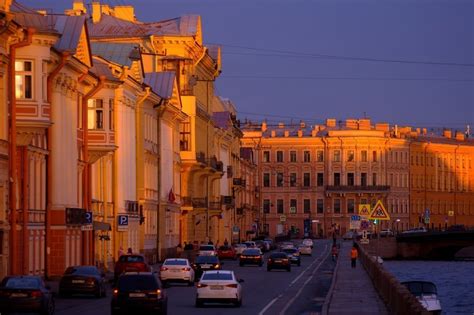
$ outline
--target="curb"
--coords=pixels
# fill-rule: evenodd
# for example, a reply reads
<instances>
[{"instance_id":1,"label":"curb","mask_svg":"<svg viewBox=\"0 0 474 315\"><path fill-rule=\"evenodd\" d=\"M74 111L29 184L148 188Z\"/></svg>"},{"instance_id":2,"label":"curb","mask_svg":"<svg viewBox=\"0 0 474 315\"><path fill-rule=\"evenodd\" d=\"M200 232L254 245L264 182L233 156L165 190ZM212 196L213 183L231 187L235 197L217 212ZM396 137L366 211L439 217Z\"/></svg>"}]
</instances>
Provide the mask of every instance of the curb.
<instances>
[{"instance_id":1,"label":"curb","mask_svg":"<svg viewBox=\"0 0 474 315\"><path fill-rule=\"evenodd\" d=\"M334 269L333 276L329 290L325 298L324 304L323 305L321 314L325 315L329 314L329 308L332 297L334 290L335 285L337 276L337 272L341 258L340 255L337 260L336 265Z\"/></svg>"}]
</instances>

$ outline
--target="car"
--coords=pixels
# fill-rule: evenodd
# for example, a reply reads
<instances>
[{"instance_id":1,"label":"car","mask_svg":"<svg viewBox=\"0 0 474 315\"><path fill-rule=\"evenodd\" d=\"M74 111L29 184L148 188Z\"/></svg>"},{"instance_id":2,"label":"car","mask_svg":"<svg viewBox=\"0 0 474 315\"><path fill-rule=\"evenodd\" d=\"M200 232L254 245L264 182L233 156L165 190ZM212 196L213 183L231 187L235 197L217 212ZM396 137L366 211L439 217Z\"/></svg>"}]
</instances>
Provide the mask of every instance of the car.
<instances>
[{"instance_id":1,"label":"car","mask_svg":"<svg viewBox=\"0 0 474 315\"><path fill-rule=\"evenodd\" d=\"M417 227L419 228L414 228L407 230L403 231L402 234L418 233L422 233L427 232L427 229L424 227Z\"/></svg>"},{"instance_id":2,"label":"car","mask_svg":"<svg viewBox=\"0 0 474 315\"><path fill-rule=\"evenodd\" d=\"M288 256L291 263L296 264L299 266L301 265L301 259L300 254L298 249L294 248L284 248L286 249L282 249L282 252L286 253Z\"/></svg>"},{"instance_id":3,"label":"car","mask_svg":"<svg viewBox=\"0 0 474 315\"><path fill-rule=\"evenodd\" d=\"M59 282L59 288L58 292L60 296L65 297L74 294L89 294L94 295L98 298L106 296L107 285L104 272L100 271L96 266L70 266L65 271Z\"/></svg>"},{"instance_id":4,"label":"car","mask_svg":"<svg viewBox=\"0 0 474 315\"><path fill-rule=\"evenodd\" d=\"M118 278L123 272L132 271L141 271L143 272L152 270L146 261L144 256L136 254L128 254L126 255L121 255L115 265L114 272L114 279L116 282Z\"/></svg>"},{"instance_id":5,"label":"car","mask_svg":"<svg viewBox=\"0 0 474 315\"><path fill-rule=\"evenodd\" d=\"M295 246L293 242L281 242L279 246L280 250L288 248L295 248Z\"/></svg>"},{"instance_id":6,"label":"car","mask_svg":"<svg viewBox=\"0 0 474 315\"><path fill-rule=\"evenodd\" d=\"M234 247L237 256L240 256L244 250L248 248L246 244L235 244Z\"/></svg>"},{"instance_id":7,"label":"car","mask_svg":"<svg viewBox=\"0 0 474 315\"><path fill-rule=\"evenodd\" d=\"M113 296L111 302L111 313L112 315L133 313L140 314L144 311L153 312L153 314L167 314L168 299L167 294L159 280L156 272L126 272L119 277L116 287L113 290Z\"/></svg>"},{"instance_id":8,"label":"car","mask_svg":"<svg viewBox=\"0 0 474 315\"><path fill-rule=\"evenodd\" d=\"M312 248L309 246L302 244L299 247L298 245L298 250L301 256L302 255L307 255L311 256L312 254Z\"/></svg>"},{"instance_id":9,"label":"car","mask_svg":"<svg viewBox=\"0 0 474 315\"><path fill-rule=\"evenodd\" d=\"M190 264L188 259L180 258L167 258L164 262L160 268L160 280L165 287L167 283L172 282L186 282L190 287L194 285L195 278L195 274L194 270Z\"/></svg>"},{"instance_id":10,"label":"car","mask_svg":"<svg viewBox=\"0 0 474 315\"><path fill-rule=\"evenodd\" d=\"M267 261L267 271L271 271L273 269L284 269L288 271L289 273L291 270L291 263L287 254L283 252L277 252L270 254L270 255Z\"/></svg>"},{"instance_id":11,"label":"car","mask_svg":"<svg viewBox=\"0 0 474 315\"><path fill-rule=\"evenodd\" d=\"M4 314L12 312L34 312L46 315L52 315L55 310L55 303L53 295L50 288L44 284L44 282L39 276L15 276L7 276L2 280L0 288L0 313Z\"/></svg>"},{"instance_id":12,"label":"car","mask_svg":"<svg viewBox=\"0 0 474 315\"><path fill-rule=\"evenodd\" d=\"M195 281L199 279L204 271L209 270L214 270L221 269L222 264L217 256L197 256L192 266L194 270L195 274Z\"/></svg>"},{"instance_id":13,"label":"car","mask_svg":"<svg viewBox=\"0 0 474 315\"><path fill-rule=\"evenodd\" d=\"M257 246L255 242L253 241L247 241L242 243L244 244L249 248L256 248Z\"/></svg>"},{"instance_id":14,"label":"car","mask_svg":"<svg viewBox=\"0 0 474 315\"><path fill-rule=\"evenodd\" d=\"M241 279L237 280L233 271L227 270L221 270L219 271L205 271L197 285L195 304L197 308L203 306L205 302L231 303L239 307L242 305L242 288L241 283L244 281Z\"/></svg>"},{"instance_id":15,"label":"car","mask_svg":"<svg viewBox=\"0 0 474 315\"><path fill-rule=\"evenodd\" d=\"M256 248L248 248L243 251L239 259L239 266L243 266L246 264L256 264L260 266L264 265L263 264L263 255L260 249Z\"/></svg>"},{"instance_id":16,"label":"car","mask_svg":"<svg viewBox=\"0 0 474 315\"><path fill-rule=\"evenodd\" d=\"M302 243L303 245L310 246L312 249L314 245L314 244L312 239L304 239Z\"/></svg>"},{"instance_id":17,"label":"car","mask_svg":"<svg viewBox=\"0 0 474 315\"><path fill-rule=\"evenodd\" d=\"M394 235L393 231L389 229L384 229L386 230L381 230L380 233L380 237L389 237L394 236Z\"/></svg>"},{"instance_id":18,"label":"car","mask_svg":"<svg viewBox=\"0 0 474 315\"><path fill-rule=\"evenodd\" d=\"M202 256L205 255L217 255L217 253L216 249L214 245L200 245L198 252L198 255Z\"/></svg>"},{"instance_id":19,"label":"car","mask_svg":"<svg viewBox=\"0 0 474 315\"><path fill-rule=\"evenodd\" d=\"M233 260L237 259L237 254L235 249L231 246L220 246L218 250L217 255L219 258L220 259L233 259Z\"/></svg>"}]
</instances>

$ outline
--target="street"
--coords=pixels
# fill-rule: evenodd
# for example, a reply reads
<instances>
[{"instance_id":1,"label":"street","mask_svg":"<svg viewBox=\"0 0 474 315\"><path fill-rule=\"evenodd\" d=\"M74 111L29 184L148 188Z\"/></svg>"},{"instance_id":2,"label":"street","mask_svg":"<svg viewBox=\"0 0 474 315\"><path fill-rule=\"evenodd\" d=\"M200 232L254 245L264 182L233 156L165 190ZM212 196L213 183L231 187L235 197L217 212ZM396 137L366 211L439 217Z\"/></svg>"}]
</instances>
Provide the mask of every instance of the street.
<instances>
[{"instance_id":1,"label":"street","mask_svg":"<svg viewBox=\"0 0 474 315\"><path fill-rule=\"evenodd\" d=\"M167 289L168 295L168 314L175 314L267 314L300 314L320 311L331 282L332 274L335 265L329 254L329 240L316 240L311 257L307 256L302 256L302 263L300 267L294 265L290 273L278 270L267 272L265 263L263 267L249 266L240 267L237 261L224 260L223 269L233 270L238 278L243 279L243 304L241 308L223 305L207 305L202 308L195 308L195 296L196 288L174 283ZM111 289L110 287L106 298L98 299L91 297L82 297L64 298L56 297L56 314L61 315L85 314L89 315L110 313L110 305Z\"/></svg>"}]
</instances>

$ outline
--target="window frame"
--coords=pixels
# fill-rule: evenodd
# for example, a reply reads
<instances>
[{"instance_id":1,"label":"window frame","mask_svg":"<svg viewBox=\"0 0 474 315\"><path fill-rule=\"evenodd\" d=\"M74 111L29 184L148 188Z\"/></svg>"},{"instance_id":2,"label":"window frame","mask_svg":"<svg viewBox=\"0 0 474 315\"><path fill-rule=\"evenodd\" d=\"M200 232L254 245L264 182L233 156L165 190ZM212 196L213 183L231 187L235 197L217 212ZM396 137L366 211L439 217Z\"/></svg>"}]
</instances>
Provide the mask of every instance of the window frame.
<instances>
[{"instance_id":1,"label":"window frame","mask_svg":"<svg viewBox=\"0 0 474 315\"><path fill-rule=\"evenodd\" d=\"M87 100L87 106L88 114L87 118L88 126L87 125L88 130L96 130L101 131L105 130L104 121L104 100L101 98L92 98ZM90 124L91 120L94 124L94 128L90 128ZM91 119L91 114L92 112L93 117L92 121ZM99 123L100 121L100 125L99 127ZM97 105L100 104L100 106Z\"/></svg>"},{"instance_id":2,"label":"window frame","mask_svg":"<svg viewBox=\"0 0 474 315\"><path fill-rule=\"evenodd\" d=\"M22 100L31 101L35 99L35 87L34 89L35 83L34 81L35 77L34 75L35 71L35 64L34 60L30 59L15 59L14 64L14 75L15 75L13 83L15 87L15 98L18 100ZM23 87L21 89L22 96L18 96L17 91L19 85L17 79L22 78ZM25 64L30 62L30 70L17 70L17 63L21 63L23 69L26 69ZM29 78L30 90L30 97L26 97L27 87L27 77Z\"/></svg>"}]
</instances>

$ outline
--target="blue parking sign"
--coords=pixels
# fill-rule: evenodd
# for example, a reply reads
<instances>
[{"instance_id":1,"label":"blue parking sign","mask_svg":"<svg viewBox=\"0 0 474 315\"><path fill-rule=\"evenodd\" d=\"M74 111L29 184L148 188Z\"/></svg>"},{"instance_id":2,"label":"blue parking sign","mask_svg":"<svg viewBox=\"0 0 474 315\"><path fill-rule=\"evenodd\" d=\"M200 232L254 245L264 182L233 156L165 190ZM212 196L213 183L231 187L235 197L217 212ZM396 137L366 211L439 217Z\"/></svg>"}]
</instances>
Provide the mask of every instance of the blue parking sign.
<instances>
[{"instance_id":1,"label":"blue parking sign","mask_svg":"<svg viewBox=\"0 0 474 315\"><path fill-rule=\"evenodd\" d=\"M127 230L128 228L128 215L118 215L118 226L117 224L118 230Z\"/></svg>"},{"instance_id":2,"label":"blue parking sign","mask_svg":"<svg viewBox=\"0 0 474 315\"><path fill-rule=\"evenodd\" d=\"M92 224L93 220L93 216L92 212L85 212L85 217L84 215L85 220L84 220L85 222L83 223L88 224Z\"/></svg>"}]
</instances>

